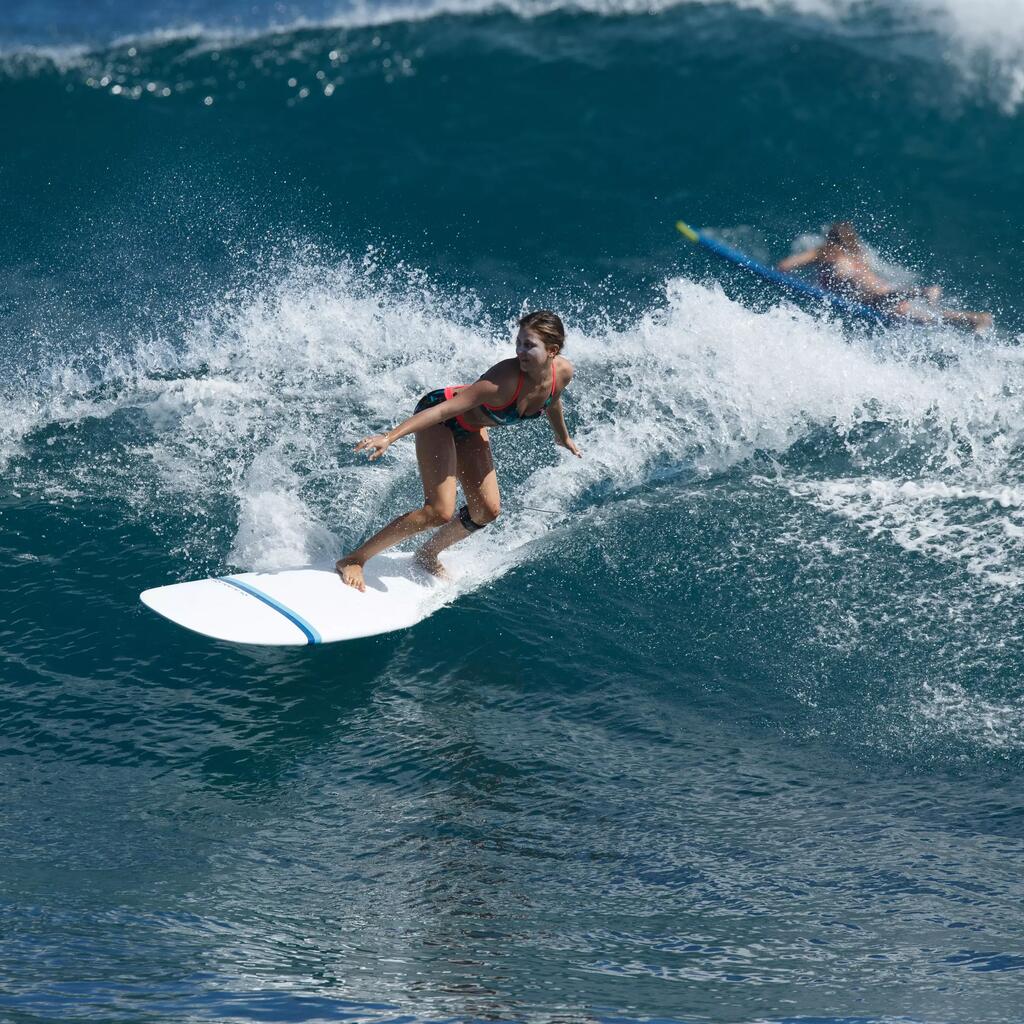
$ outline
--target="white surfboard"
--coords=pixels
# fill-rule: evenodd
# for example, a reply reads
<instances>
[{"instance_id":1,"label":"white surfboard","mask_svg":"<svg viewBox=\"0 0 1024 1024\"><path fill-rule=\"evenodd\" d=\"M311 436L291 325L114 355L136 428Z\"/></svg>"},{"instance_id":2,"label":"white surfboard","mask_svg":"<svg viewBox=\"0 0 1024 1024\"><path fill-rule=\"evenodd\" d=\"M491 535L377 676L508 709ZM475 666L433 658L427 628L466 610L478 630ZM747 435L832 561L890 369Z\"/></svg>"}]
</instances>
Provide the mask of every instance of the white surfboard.
<instances>
[{"instance_id":1,"label":"white surfboard","mask_svg":"<svg viewBox=\"0 0 1024 1024\"><path fill-rule=\"evenodd\" d=\"M253 572L175 584L149 589L140 594L141 601L154 611L177 624L209 637L243 644L294 645L322 643L353 639L411 627L440 607L450 587L415 565L410 554L382 554L371 559L364 568L367 591L360 592L344 584L333 569L299 569L265 573Z\"/></svg>"}]
</instances>

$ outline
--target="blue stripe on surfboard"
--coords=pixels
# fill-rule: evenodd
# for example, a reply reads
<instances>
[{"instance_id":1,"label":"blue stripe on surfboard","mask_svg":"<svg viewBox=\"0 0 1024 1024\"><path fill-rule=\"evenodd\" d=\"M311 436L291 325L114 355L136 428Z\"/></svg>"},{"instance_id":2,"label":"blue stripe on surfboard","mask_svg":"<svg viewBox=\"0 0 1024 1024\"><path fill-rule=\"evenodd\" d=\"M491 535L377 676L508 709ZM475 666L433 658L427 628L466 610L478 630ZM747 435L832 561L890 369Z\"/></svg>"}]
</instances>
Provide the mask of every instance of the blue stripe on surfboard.
<instances>
[{"instance_id":1,"label":"blue stripe on surfboard","mask_svg":"<svg viewBox=\"0 0 1024 1024\"><path fill-rule=\"evenodd\" d=\"M300 615L251 585L233 577L222 577L220 580L254 597L278 612L295 625L306 636L308 644L315 644L323 642L319 632Z\"/></svg>"},{"instance_id":2,"label":"blue stripe on surfboard","mask_svg":"<svg viewBox=\"0 0 1024 1024\"><path fill-rule=\"evenodd\" d=\"M723 259L791 292L803 295L827 303L840 311L885 324L891 323L893 318L875 308L846 299L826 290L808 283L793 275L767 266L739 251L709 236L704 232L690 230L684 234L699 245Z\"/></svg>"}]
</instances>

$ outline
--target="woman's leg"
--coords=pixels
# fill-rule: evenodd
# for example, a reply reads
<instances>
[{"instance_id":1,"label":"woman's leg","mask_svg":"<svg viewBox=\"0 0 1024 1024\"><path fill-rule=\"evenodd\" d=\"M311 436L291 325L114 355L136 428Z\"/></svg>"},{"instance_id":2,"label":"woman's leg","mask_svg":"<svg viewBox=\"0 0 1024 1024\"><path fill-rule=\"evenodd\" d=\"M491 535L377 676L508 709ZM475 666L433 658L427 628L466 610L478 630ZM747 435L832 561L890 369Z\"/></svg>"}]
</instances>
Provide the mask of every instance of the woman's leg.
<instances>
[{"instance_id":1,"label":"woman's leg","mask_svg":"<svg viewBox=\"0 0 1024 1024\"><path fill-rule=\"evenodd\" d=\"M494 521L500 513L500 495L489 442L485 432L467 437L460 437L456 442L457 476L465 497L470 520L478 528ZM417 561L432 573L444 576L444 568L438 560L440 552L473 533L456 516L426 541L416 553Z\"/></svg>"},{"instance_id":2,"label":"woman's leg","mask_svg":"<svg viewBox=\"0 0 1024 1024\"><path fill-rule=\"evenodd\" d=\"M942 310L941 315L943 321L957 327L965 328L980 332L984 331L991 327L993 320L992 314L985 312L977 312Z\"/></svg>"},{"instance_id":3,"label":"woman's leg","mask_svg":"<svg viewBox=\"0 0 1024 1024\"><path fill-rule=\"evenodd\" d=\"M424 493L424 503L422 507L399 516L353 551L341 558L335 566L344 583L364 592L363 564L376 554L419 532L448 522L454 514L456 493L456 454L453 434L449 428L441 423L415 434L417 456Z\"/></svg>"},{"instance_id":4,"label":"woman's leg","mask_svg":"<svg viewBox=\"0 0 1024 1024\"><path fill-rule=\"evenodd\" d=\"M896 314L918 323L935 323L937 318L943 322L959 328L971 329L977 332L985 331L992 325L993 319L991 313L937 309L933 312L919 311L908 301L903 301L893 309Z\"/></svg>"}]
</instances>

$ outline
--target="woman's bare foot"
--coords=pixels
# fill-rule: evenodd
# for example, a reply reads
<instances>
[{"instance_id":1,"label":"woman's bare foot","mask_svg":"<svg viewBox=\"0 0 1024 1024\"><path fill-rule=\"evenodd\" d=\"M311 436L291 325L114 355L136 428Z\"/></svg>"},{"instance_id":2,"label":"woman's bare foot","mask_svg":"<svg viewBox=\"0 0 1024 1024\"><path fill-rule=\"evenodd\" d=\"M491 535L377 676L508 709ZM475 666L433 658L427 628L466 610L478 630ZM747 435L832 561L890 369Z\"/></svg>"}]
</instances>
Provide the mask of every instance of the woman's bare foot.
<instances>
[{"instance_id":1,"label":"woman's bare foot","mask_svg":"<svg viewBox=\"0 0 1024 1024\"><path fill-rule=\"evenodd\" d=\"M993 323L993 318L991 313L979 313L975 314L974 329L977 333L982 333L990 329Z\"/></svg>"},{"instance_id":2,"label":"woman's bare foot","mask_svg":"<svg viewBox=\"0 0 1024 1024\"><path fill-rule=\"evenodd\" d=\"M336 570L344 583L356 589L361 592L365 592L366 588L363 572L363 562L350 556L346 556L336 562Z\"/></svg>"},{"instance_id":3,"label":"woman's bare foot","mask_svg":"<svg viewBox=\"0 0 1024 1024\"><path fill-rule=\"evenodd\" d=\"M451 577L443 565L436 556L425 552L421 549L414 554L414 562L416 565L432 575L443 581L450 581Z\"/></svg>"}]
</instances>

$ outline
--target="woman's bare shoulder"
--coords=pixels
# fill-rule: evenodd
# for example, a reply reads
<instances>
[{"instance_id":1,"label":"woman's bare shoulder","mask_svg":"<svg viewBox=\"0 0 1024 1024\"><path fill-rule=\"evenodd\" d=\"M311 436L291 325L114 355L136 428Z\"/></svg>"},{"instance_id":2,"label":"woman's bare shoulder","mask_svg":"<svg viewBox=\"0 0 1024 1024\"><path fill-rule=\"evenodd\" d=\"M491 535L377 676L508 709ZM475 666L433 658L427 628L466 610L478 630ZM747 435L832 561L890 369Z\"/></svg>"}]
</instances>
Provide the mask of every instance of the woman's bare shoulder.
<instances>
[{"instance_id":1,"label":"woman's bare shoulder","mask_svg":"<svg viewBox=\"0 0 1024 1024\"><path fill-rule=\"evenodd\" d=\"M519 366L518 361L514 358L509 358L500 361L494 364L482 374L480 379L485 379L500 384L512 376L518 377Z\"/></svg>"},{"instance_id":2,"label":"woman's bare shoulder","mask_svg":"<svg viewBox=\"0 0 1024 1024\"><path fill-rule=\"evenodd\" d=\"M574 373L574 366L571 361L560 355L556 357L555 367L559 382L563 388L572 380Z\"/></svg>"},{"instance_id":3,"label":"woman's bare shoulder","mask_svg":"<svg viewBox=\"0 0 1024 1024\"><path fill-rule=\"evenodd\" d=\"M483 386L483 390L487 393L487 400L491 402L502 400L503 396L510 395L515 387L518 380L518 363L516 359L512 358L500 361L488 368L478 379L476 383Z\"/></svg>"}]
</instances>

